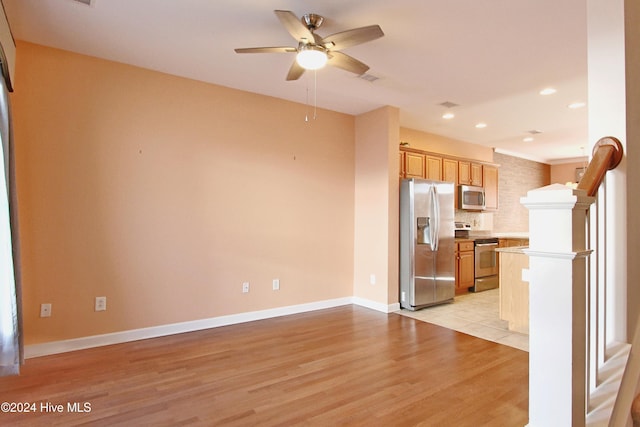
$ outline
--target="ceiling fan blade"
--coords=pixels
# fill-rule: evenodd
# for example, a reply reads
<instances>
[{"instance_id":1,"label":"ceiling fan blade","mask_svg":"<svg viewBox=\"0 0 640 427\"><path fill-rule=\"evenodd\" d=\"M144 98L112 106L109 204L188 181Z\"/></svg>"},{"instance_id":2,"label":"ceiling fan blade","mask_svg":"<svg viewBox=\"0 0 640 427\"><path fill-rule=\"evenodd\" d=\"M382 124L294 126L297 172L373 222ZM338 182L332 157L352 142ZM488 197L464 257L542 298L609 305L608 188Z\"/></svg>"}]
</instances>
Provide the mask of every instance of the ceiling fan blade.
<instances>
[{"instance_id":1,"label":"ceiling fan blade","mask_svg":"<svg viewBox=\"0 0 640 427\"><path fill-rule=\"evenodd\" d=\"M354 73L358 75L362 75L369 70L369 66L354 58L350 56L340 52L336 52L332 51L329 55L330 56L327 62L328 64L345 70Z\"/></svg>"},{"instance_id":2,"label":"ceiling fan blade","mask_svg":"<svg viewBox=\"0 0 640 427\"><path fill-rule=\"evenodd\" d=\"M313 34L302 22L295 14L290 11L280 10L275 10L274 12L287 30L296 40L300 41L301 39L305 39L309 42L314 42L315 39Z\"/></svg>"},{"instance_id":3,"label":"ceiling fan blade","mask_svg":"<svg viewBox=\"0 0 640 427\"><path fill-rule=\"evenodd\" d=\"M294 61L288 72L286 79L288 81L296 80L300 78L305 71L305 69L298 64L296 60L294 60Z\"/></svg>"},{"instance_id":4,"label":"ceiling fan blade","mask_svg":"<svg viewBox=\"0 0 640 427\"><path fill-rule=\"evenodd\" d=\"M334 51L343 49L352 46L364 43L385 36L379 25L371 25L369 26L363 27L336 33L323 38L321 43L328 49Z\"/></svg>"},{"instance_id":5,"label":"ceiling fan blade","mask_svg":"<svg viewBox=\"0 0 640 427\"><path fill-rule=\"evenodd\" d=\"M236 53L289 53L293 53L297 51L297 49L293 47L256 47L254 48L238 48L234 49Z\"/></svg>"}]
</instances>

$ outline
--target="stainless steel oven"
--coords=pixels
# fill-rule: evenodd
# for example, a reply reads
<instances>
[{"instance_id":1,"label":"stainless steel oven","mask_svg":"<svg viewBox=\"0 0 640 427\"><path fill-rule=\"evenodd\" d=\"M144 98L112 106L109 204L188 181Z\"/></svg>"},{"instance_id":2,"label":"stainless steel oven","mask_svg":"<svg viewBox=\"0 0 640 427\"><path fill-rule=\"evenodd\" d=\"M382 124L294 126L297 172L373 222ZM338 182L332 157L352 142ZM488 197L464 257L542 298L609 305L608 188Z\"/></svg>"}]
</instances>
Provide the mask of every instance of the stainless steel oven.
<instances>
[{"instance_id":1,"label":"stainless steel oven","mask_svg":"<svg viewBox=\"0 0 640 427\"><path fill-rule=\"evenodd\" d=\"M495 288L499 287L497 254L495 250L498 246L498 238L483 238L475 240L475 267L474 272L475 277L474 286L469 290L476 292Z\"/></svg>"}]
</instances>

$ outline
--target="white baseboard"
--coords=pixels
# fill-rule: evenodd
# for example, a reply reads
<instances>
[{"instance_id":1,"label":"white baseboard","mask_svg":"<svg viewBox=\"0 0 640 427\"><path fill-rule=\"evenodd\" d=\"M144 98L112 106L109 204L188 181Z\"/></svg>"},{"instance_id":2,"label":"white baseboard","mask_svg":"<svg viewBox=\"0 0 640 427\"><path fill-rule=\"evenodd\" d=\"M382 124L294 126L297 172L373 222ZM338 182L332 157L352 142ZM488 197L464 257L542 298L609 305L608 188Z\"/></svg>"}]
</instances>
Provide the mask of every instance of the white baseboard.
<instances>
[{"instance_id":1,"label":"white baseboard","mask_svg":"<svg viewBox=\"0 0 640 427\"><path fill-rule=\"evenodd\" d=\"M352 302L357 305L372 309L385 313L389 313L394 312L400 310L400 303L389 304L389 305L370 300L358 297L352 297Z\"/></svg>"},{"instance_id":2,"label":"white baseboard","mask_svg":"<svg viewBox=\"0 0 640 427\"><path fill-rule=\"evenodd\" d=\"M25 358L31 358L96 347L170 335L230 325L288 315L353 304L365 307L386 313L399 310L399 304L385 305L377 302L355 297L341 298L283 307L204 319L118 332L39 344L25 345Z\"/></svg>"}]
</instances>

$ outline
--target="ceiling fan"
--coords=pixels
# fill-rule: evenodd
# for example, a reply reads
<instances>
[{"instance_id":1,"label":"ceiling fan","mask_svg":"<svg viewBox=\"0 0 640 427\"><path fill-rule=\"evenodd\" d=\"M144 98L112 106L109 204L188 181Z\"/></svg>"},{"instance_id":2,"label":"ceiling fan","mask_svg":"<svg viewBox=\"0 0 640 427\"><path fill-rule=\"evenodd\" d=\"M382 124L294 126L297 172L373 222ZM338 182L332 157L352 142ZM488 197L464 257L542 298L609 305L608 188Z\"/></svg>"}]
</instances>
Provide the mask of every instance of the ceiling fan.
<instances>
[{"instance_id":1,"label":"ceiling fan","mask_svg":"<svg viewBox=\"0 0 640 427\"><path fill-rule=\"evenodd\" d=\"M298 80L306 70L311 70L320 68L327 64L331 65L359 75L364 74L370 67L355 58L340 52L342 49L370 41L382 37L384 33L378 24L349 30L322 37L314 32L323 24L324 17L316 14L304 14L300 20L292 11L280 10L274 10L276 15L287 30L298 42L298 47L271 47L239 48L235 49L235 53L296 53L296 58L289 70L286 80Z\"/></svg>"}]
</instances>

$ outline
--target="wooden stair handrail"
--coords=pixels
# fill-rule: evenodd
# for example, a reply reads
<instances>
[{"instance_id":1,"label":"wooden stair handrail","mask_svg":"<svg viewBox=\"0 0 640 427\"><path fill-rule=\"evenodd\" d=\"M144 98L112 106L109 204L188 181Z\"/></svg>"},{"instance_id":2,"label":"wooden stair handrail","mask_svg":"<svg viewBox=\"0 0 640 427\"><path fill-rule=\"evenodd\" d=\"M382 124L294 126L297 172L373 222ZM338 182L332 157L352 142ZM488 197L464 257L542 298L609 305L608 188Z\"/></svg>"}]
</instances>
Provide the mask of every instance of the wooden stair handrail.
<instances>
[{"instance_id":1,"label":"wooden stair handrail","mask_svg":"<svg viewBox=\"0 0 640 427\"><path fill-rule=\"evenodd\" d=\"M633 427L640 427L640 394L634 399L631 410L631 414L633 425Z\"/></svg>"},{"instance_id":2,"label":"wooden stair handrail","mask_svg":"<svg viewBox=\"0 0 640 427\"><path fill-rule=\"evenodd\" d=\"M614 137L608 136L600 139L595 145L593 149L591 161L578 185L578 189L587 191L588 196L594 196L602 182L607 171L613 169L618 166L623 156L623 147L620 141Z\"/></svg>"}]
</instances>

